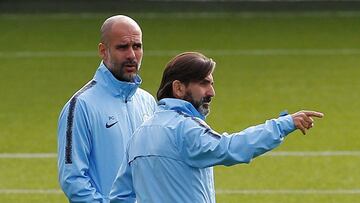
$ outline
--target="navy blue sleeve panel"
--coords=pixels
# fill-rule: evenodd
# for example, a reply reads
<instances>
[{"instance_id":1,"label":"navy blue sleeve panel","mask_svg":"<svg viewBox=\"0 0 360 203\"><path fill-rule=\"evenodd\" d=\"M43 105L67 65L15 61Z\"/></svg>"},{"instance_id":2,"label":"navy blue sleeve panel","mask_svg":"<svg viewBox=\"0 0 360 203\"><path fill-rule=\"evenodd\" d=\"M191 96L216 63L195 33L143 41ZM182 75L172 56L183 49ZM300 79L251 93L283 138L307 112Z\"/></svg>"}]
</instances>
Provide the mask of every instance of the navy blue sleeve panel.
<instances>
[{"instance_id":1,"label":"navy blue sleeve panel","mask_svg":"<svg viewBox=\"0 0 360 203\"><path fill-rule=\"evenodd\" d=\"M89 160L91 145L91 137L88 122L89 122L86 104L79 98L81 94L95 85L96 81L91 81L77 92L73 97L68 104L66 104L60 116L58 128L58 157L59 179L60 184L64 192L70 201L71 202L105 202L103 197L95 188L89 176L88 170L89 168Z\"/></svg>"},{"instance_id":2,"label":"navy blue sleeve panel","mask_svg":"<svg viewBox=\"0 0 360 203\"><path fill-rule=\"evenodd\" d=\"M72 152L72 143L73 133L74 117L75 109L77 100L80 95L87 90L93 87L96 83L96 81L92 80L86 85L76 93L70 101L67 119L66 132L66 138L65 157L65 163L67 164L71 164L72 162L71 154Z\"/></svg>"}]
</instances>

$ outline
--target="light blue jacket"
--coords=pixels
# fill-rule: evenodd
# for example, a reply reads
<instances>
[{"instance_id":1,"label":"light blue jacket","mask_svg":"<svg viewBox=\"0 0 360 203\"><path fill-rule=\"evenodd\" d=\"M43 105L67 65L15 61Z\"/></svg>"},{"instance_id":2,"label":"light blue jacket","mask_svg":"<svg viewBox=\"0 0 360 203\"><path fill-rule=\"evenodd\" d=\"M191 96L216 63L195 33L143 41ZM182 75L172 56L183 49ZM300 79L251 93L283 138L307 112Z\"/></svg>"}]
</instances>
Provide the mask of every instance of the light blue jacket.
<instances>
[{"instance_id":1,"label":"light blue jacket","mask_svg":"<svg viewBox=\"0 0 360 203\"><path fill-rule=\"evenodd\" d=\"M219 165L224 165L228 166L240 163L248 163L254 158L278 146L287 134L296 130L291 116L289 115L267 121L263 124L251 127L237 133L221 135L213 130L203 121L204 117L189 103L183 100L169 98L160 100L158 110L151 119L144 122L135 132L128 145L127 158L129 163L127 171L133 175L133 183L138 203L177 203L211 203L215 202L215 195L212 166Z\"/></svg>"},{"instance_id":2,"label":"light blue jacket","mask_svg":"<svg viewBox=\"0 0 360 203\"><path fill-rule=\"evenodd\" d=\"M125 160L125 149L129 139L137 127L145 120L152 116L157 104L153 98L149 93L137 87L141 84L141 79L138 75L134 83L124 82L117 80L105 66L102 62L93 79L75 94L66 104L61 112L58 125L58 159L59 181L62 189L71 202L89 202L93 203L98 202L109 202L109 195L113 182L120 167Z\"/></svg>"}]
</instances>

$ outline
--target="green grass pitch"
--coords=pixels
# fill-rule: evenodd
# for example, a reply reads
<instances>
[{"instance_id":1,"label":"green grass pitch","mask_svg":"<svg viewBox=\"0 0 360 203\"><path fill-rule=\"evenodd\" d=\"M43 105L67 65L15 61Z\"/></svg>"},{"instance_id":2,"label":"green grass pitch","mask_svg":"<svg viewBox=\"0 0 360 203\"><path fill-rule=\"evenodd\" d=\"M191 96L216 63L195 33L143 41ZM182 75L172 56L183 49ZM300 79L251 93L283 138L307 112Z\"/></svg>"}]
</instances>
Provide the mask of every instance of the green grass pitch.
<instances>
[{"instance_id":1,"label":"green grass pitch","mask_svg":"<svg viewBox=\"0 0 360 203\"><path fill-rule=\"evenodd\" d=\"M214 74L216 95L207 122L218 132L235 132L273 117L285 109L291 112L303 109L314 109L325 113L325 118L316 122L314 128L305 137L299 132L292 133L275 152L302 152L303 156L261 156L249 164L230 167L215 166L215 182L217 193L217 202L274 202L299 203L358 202L360 197L360 141L359 137L360 125L360 13L285 13L281 14L259 13L241 14L132 14L143 29L144 56L140 75L144 81L142 87L154 95L159 84L163 67L174 55L183 51L197 50L214 59L218 63ZM72 94L92 77L100 60L97 55L98 31L107 14L56 14L50 15L0 15L0 61L0 202L38 202L67 203L65 196L58 191L56 158L6 158L6 154L25 153L56 153L57 144L56 128L59 111ZM311 152L343 152L348 153L323 156L311 156Z\"/></svg>"}]
</instances>

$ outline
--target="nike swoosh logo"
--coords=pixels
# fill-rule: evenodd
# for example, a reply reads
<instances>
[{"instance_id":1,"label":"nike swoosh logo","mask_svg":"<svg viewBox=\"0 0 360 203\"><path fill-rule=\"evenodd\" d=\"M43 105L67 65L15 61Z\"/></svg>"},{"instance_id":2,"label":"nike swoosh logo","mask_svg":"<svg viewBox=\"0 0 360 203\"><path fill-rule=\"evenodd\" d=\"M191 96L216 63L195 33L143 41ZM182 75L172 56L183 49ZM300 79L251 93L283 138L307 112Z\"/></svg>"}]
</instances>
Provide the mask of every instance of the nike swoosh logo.
<instances>
[{"instance_id":1,"label":"nike swoosh logo","mask_svg":"<svg viewBox=\"0 0 360 203\"><path fill-rule=\"evenodd\" d=\"M106 126L104 127L109 128L111 127L117 123L119 122L117 121L111 124L106 123Z\"/></svg>"}]
</instances>

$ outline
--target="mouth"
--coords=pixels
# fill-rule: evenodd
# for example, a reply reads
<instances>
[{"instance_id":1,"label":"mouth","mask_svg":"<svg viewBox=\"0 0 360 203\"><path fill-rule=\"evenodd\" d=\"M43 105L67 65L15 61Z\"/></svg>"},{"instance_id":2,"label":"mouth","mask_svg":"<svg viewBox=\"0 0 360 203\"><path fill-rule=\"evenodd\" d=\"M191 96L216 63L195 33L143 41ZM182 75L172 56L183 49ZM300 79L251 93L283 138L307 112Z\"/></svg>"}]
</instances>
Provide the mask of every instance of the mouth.
<instances>
[{"instance_id":1,"label":"mouth","mask_svg":"<svg viewBox=\"0 0 360 203\"><path fill-rule=\"evenodd\" d=\"M125 71L128 73L134 73L138 70L137 69L136 65L126 65L125 67Z\"/></svg>"},{"instance_id":2,"label":"mouth","mask_svg":"<svg viewBox=\"0 0 360 203\"><path fill-rule=\"evenodd\" d=\"M208 109L210 105L210 101L209 103L207 102L206 102L202 104L203 107L207 109Z\"/></svg>"},{"instance_id":3,"label":"mouth","mask_svg":"<svg viewBox=\"0 0 360 203\"><path fill-rule=\"evenodd\" d=\"M205 108L208 108L210 105L212 99L210 98L212 97L206 97L202 99L202 103Z\"/></svg>"}]
</instances>

